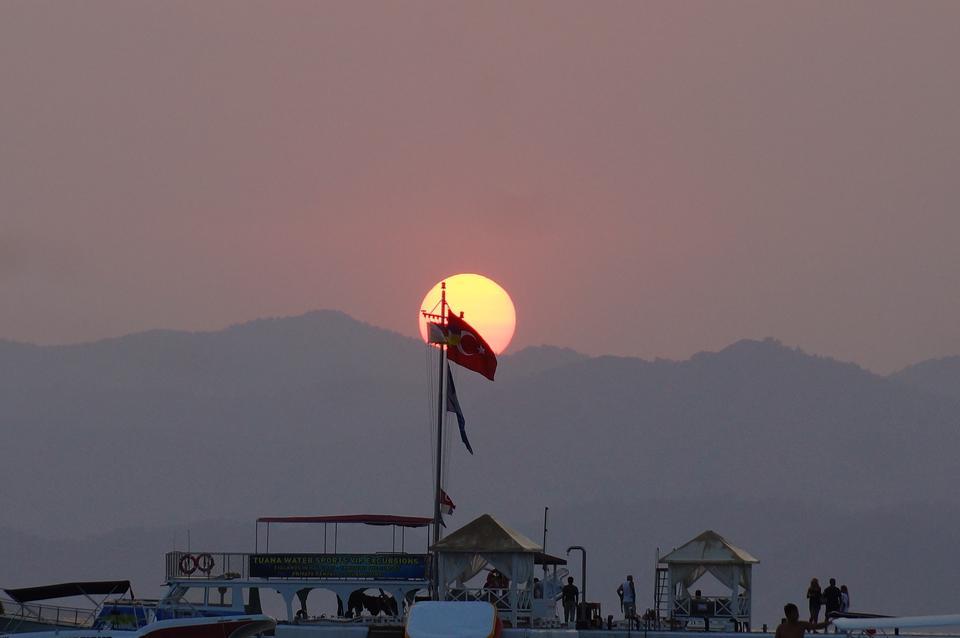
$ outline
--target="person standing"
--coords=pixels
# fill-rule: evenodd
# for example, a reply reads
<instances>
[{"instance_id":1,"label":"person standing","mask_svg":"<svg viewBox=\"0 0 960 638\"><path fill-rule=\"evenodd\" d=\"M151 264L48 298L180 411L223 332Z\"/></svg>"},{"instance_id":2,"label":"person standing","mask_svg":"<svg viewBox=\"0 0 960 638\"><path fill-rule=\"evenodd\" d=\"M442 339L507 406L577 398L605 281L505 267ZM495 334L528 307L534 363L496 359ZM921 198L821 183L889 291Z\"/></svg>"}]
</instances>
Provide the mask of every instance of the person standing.
<instances>
[{"instance_id":1,"label":"person standing","mask_svg":"<svg viewBox=\"0 0 960 638\"><path fill-rule=\"evenodd\" d=\"M621 600L621 606L625 617L631 627L636 620L636 593L632 575L628 575L625 582L618 587L617 592ZM639 629L639 622L637 626Z\"/></svg>"},{"instance_id":2,"label":"person standing","mask_svg":"<svg viewBox=\"0 0 960 638\"><path fill-rule=\"evenodd\" d=\"M831 613L838 613L841 609L841 591L836 585L836 579L830 578L828 587L823 590L823 600L825 608L825 620L831 620Z\"/></svg>"},{"instance_id":3,"label":"person standing","mask_svg":"<svg viewBox=\"0 0 960 638\"><path fill-rule=\"evenodd\" d=\"M812 624L817 624L819 618L820 608L822 604L822 593L818 578L813 578L808 588L806 596L809 604L810 618L809 622Z\"/></svg>"},{"instance_id":4,"label":"person standing","mask_svg":"<svg viewBox=\"0 0 960 638\"><path fill-rule=\"evenodd\" d=\"M562 588L561 595L564 614L564 622L568 623L572 621L576 623L576 617L577 605L579 601L579 589L574 585L574 581L573 577L568 577L567 584Z\"/></svg>"},{"instance_id":5,"label":"person standing","mask_svg":"<svg viewBox=\"0 0 960 638\"><path fill-rule=\"evenodd\" d=\"M850 598L847 586L843 584L840 588L841 596L841 604L840 609L841 613L847 613L850 609Z\"/></svg>"},{"instance_id":6,"label":"person standing","mask_svg":"<svg viewBox=\"0 0 960 638\"><path fill-rule=\"evenodd\" d=\"M785 620L778 627L775 634L775 638L803 638L806 631L813 631L815 634L817 629L823 629L827 626L828 621L821 623L810 623L799 620L799 609L794 603L788 603L784 608Z\"/></svg>"}]
</instances>

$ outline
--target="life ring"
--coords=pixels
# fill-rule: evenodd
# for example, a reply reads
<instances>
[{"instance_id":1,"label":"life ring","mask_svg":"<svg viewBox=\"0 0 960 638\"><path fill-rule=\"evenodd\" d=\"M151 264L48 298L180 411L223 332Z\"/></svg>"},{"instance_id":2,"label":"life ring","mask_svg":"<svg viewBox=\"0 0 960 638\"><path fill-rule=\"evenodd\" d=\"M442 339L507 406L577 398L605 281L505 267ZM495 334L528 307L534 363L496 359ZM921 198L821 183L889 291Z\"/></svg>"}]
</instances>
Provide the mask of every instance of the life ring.
<instances>
[{"instance_id":1,"label":"life ring","mask_svg":"<svg viewBox=\"0 0 960 638\"><path fill-rule=\"evenodd\" d=\"M184 554L179 561L179 569L182 574L189 575L195 572L198 566L197 558L191 554Z\"/></svg>"},{"instance_id":2,"label":"life ring","mask_svg":"<svg viewBox=\"0 0 960 638\"><path fill-rule=\"evenodd\" d=\"M199 555L196 559L197 568L205 574L209 574L215 565L215 561L213 557L210 553L204 553Z\"/></svg>"}]
</instances>

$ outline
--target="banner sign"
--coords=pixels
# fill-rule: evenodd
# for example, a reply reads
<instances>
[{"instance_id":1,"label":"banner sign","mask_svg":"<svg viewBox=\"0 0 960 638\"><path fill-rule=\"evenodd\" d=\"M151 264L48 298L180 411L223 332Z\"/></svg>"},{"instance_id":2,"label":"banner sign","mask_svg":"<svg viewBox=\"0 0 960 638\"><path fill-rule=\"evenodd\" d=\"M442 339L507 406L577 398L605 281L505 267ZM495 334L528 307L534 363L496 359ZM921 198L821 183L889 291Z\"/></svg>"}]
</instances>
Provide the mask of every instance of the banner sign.
<instances>
[{"instance_id":1,"label":"banner sign","mask_svg":"<svg viewBox=\"0 0 960 638\"><path fill-rule=\"evenodd\" d=\"M249 559L249 576L255 578L319 578L342 579L399 580L426 580L429 555L423 554L320 554L273 553L269 554L250 554Z\"/></svg>"}]
</instances>

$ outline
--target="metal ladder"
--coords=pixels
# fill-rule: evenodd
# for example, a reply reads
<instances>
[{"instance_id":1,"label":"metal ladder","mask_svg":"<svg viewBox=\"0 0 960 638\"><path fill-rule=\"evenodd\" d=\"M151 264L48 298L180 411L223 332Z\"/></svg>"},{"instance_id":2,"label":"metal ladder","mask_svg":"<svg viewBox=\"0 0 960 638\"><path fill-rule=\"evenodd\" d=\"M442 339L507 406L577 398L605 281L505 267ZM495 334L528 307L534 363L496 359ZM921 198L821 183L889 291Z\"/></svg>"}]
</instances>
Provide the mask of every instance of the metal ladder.
<instances>
[{"instance_id":1,"label":"metal ladder","mask_svg":"<svg viewBox=\"0 0 960 638\"><path fill-rule=\"evenodd\" d=\"M672 614L669 608L669 583L668 568L658 564L655 571L655 608L658 623L662 620L669 620Z\"/></svg>"}]
</instances>

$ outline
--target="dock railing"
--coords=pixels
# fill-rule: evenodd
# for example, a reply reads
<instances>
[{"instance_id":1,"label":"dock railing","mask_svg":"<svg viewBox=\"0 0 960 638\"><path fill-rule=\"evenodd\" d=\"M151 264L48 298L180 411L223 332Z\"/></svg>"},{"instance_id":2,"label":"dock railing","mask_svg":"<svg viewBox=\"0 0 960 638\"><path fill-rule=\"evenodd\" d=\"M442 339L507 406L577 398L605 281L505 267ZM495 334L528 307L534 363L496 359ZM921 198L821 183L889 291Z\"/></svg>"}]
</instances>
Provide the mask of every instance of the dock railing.
<instances>
[{"instance_id":1,"label":"dock railing","mask_svg":"<svg viewBox=\"0 0 960 638\"><path fill-rule=\"evenodd\" d=\"M748 615L750 611L748 599L739 595L734 601L728 596L704 596L699 598L679 598L674 601L674 616L683 617L696 616L733 617ZM699 611L693 608L697 605L704 605L707 611Z\"/></svg>"},{"instance_id":2,"label":"dock railing","mask_svg":"<svg viewBox=\"0 0 960 638\"><path fill-rule=\"evenodd\" d=\"M491 603L502 616L507 616L513 612L511 601L511 593L510 589L490 588L458 588L448 590L446 596L447 600L458 601L485 601ZM524 589L516 590L517 600L517 615L529 618L533 610L533 605L531 592Z\"/></svg>"}]
</instances>

